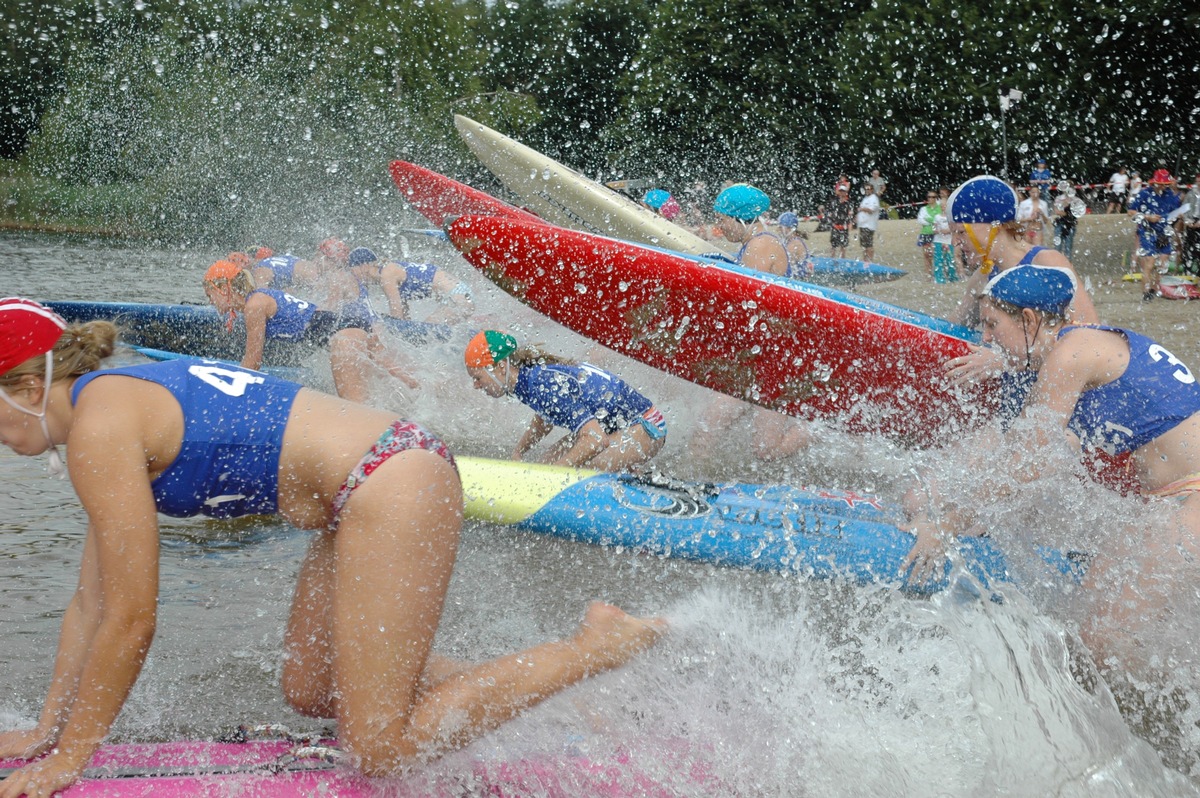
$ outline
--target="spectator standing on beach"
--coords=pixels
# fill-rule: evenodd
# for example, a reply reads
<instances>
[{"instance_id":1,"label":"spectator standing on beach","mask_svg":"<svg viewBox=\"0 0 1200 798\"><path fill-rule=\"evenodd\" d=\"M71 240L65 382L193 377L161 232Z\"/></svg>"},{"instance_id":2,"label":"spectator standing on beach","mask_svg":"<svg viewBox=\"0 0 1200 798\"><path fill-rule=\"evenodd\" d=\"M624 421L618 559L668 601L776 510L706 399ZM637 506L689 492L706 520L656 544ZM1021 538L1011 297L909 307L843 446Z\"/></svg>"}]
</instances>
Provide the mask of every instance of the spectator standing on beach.
<instances>
[{"instance_id":1,"label":"spectator standing on beach","mask_svg":"<svg viewBox=\"0 0 1200 798\"><path fill-rule=\"evenodd\" d=\"M1180 216L1183 227L1183 243L1181 249L1181 264L1186 271L1194 275L1200 275L1200 170L1196 171L1191 188L1185 196L1184 203L1188 206L1188 210Z\"/></svg>"},{"instance_id":2,"label":"spectator standing on beach","mask_svg":"<svg viewBox=\"0 0 1200 798\"><path fill-rule=\"evenodd\" d=\"M871 171L870 176L866 182L870 183L873 187L876 195L882 202L887 186L887 182L881 175L880 170L876 168Z\"/></svg>"},{"instance_id":3,"label":"spectator standing on beach","mask_svg":"<svg viewBox=\"0 0 1200 798\"><path fill-rule=\"evenodd\" d=\"M1127 195L1130 179L1126 167L1121 166L1110 177L1107 195L1107 213L1124 212L1127 206Z\"/></svg>"},{"instance_id":4,"label":"spectator standing on beach","mask_svg":"<svg viewBox=\"0 0 1200 798\"><path fill-rule=\"evenodd\" d=\"M891 205L884 198L887 187L887 181L880 175L880 170L876 168L872 170L867 182L870 182L874 187L876 197L879 199L883 215L886 217Z\"/></svg>"},{"instance_id":5,"label":"spectator standing on beach","mask_svg":"<svg viewBox=\"0 0 1200 798\"><path fill-rule=\"evenodd\" d=\"M874 240L881 208L880 201L871 182L866 182L863 186L864 195L858 208L856 222L859 232L859 241L863 251L862 255L863 261L872 262L874 257Z\"/></svg>"},{"instance_id":6,"label":"spectator standing on beach","mask_svg":"<svg viewBox=\"0 0 1200 798\"><path fill-rule=\"evenodd\" d=\"M835 258L845 258L849 239L849 232L853 224L854 207L849 199L849 186L839 182L835 187L835 197L827 212L830 226L831 256Z\"/></svg>"},{"instance_id":7,"label":"spectator standing on beach","mask_svg":"<svg viewBox=\"0 0 1200 798\"><path fill-rule=\"evenodd\" d=\"M816 214L816 226L814 232L829 232L831 228L825 204L817 205Z\"/></svg>"},{"instance_id":8,"label":"spectator standing on beach","mask_svg":"<svg viewBox=\"0 0 1200 798\"><path fill-rule=\"evenodd\" d=\"M1049 196L1053 180L1052 175L1045 158L1039 158L1031 172L1030 177L1030 186L1038 189L1040 194L1045 196Z\"/></svg>"},{"instance_id":9,"label":"spectator standing on beach","mask_svg":"<svg viewBox=\"0 0 1200 798\"><path fill-rule=\"evenodd\" d=\"M1173 250L1168 229L1168 216L1182 205L1179 196L1173 189L1174 180L1166 169L1157 169L1150 180L1151 190L1143 190L1131 201L1128 214L1135 219L1138 244L1136 255L1143 282L1143 301L1151 301L1157 294L1161 269L1165 271L1167 261Z\"/></svg>"},{"instance_id":10,"label":"spectator standing on beach","mask_svg":"<svg viewBox=\"0 0 1200 798\"><path fill-rule=\"evenodd\" d=\"M933 271L935 223L937 216L943 214L943 209L937 192L931 189L926 195L926 203L918 210L917 217L919 228L917 239L917 245L922 251L927 276L932 280L934 275Z\"/></svg>"},{"instance_id":11,"label":"spectator standing on beach","mask_svg":"<svg viewBox=\"0 0 1200 798\"><path fill-rule=\"evenodd\" d=\"M1028 195L1020 204L1018 208L1017 219L1023 226L1025 235L1030 243L1035 246L1041 246L1044 238L1044 227L1050 215L1050 210L1045 201L1041 197L1041 190L1035 185L1029 188Z\"/></svg>"},{"instance_id":12,"label":"spectator standing on beach","mask_svg":"<svg viewBox=\"0 0 1200 798\"><path fill-rule=\"evenodd\" d=\"M950 188L942 186L938 191L938 213L934 220L933 253L933 280L938 283L957 282L959 277L956 261L956 254L953 246L952 231L947 210Z\"/></svg>"},{"instance_id":13,"label":"spectator standing on beach","mask_svg":"<svg viewBox=\"0 0 1200 798\"><path fill-rule=\"evenodd\" d=\"M1133 171L1130 176L1129 183L1128 194L1126 202L1126 211L1131 204L1144 186L1143 181L1138 171Z\"/></svg>"},{"instance_id":14,"label":"spectator standing on beach","mask_svg":"<svg viewBox=\"0 0 1200 798\"><path fill-rule=\"evenodd\" d=\"M1054 247L1068 259L1072 259L1074 239L1077 227L1078 218L1086 212L1086 204L1077 195L1074 189L1065 179L1058 184L1058 194L1053 203L1054 233Z\"/></svg>"}]
</instances>

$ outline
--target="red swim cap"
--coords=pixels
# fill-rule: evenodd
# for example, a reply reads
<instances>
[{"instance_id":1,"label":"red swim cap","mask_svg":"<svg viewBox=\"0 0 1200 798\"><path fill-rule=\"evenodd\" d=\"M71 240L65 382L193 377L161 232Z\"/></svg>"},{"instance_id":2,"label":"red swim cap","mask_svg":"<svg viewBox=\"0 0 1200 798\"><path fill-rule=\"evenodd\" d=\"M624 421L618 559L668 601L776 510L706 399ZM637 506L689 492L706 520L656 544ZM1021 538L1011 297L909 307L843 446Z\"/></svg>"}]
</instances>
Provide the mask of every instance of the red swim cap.
<instances>
[{"instance_id":1,"label":"red swim cap","mask_svg":"<svg viewBox=\"0 0 1200 798\"><path fill-rule=\"evenodd\" d=\"M350 250L349 246L342 240L330 237L324 240L318 246L318 250L321 255L329 259L343 264L347 263Z\"/></svg>"},{"instance_id":2,"label":"red swim cap","mask_svg":"<svg viewBox=\"0 0 1200 798\"><path fill-rule=\"evenodd\" d=\"M33 357L50 351L58 341L67 324L58 314L36 302L22 298L11 297L0 299L0 376Z\"/></svg>"}]
</instances>

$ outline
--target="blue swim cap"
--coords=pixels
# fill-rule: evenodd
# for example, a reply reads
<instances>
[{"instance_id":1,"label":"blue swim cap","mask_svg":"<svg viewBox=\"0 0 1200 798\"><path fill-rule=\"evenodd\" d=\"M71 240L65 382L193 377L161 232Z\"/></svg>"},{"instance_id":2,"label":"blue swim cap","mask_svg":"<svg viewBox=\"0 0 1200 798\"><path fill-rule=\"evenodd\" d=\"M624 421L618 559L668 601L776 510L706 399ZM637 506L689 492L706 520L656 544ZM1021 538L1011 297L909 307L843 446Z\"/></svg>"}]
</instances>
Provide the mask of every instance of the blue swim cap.
<instances>
[{"instance_id":1,"label":"blue swim cap","mask_svg":"<svg viewBox=\"0 0 1200 798\"><path fill-rule=\"evenodd\" d=\"M770 203L769 197L761 190L745 184L737 184L724 189L717 197L713 206L715 212L746 222L753 221L769 209Z\"/></svg>"},{"instance_id":2,"label":"blue swim cap","mask_svg":"<svg viewBox=\"0 0 1200 798\"><path fill-rule=\"evenodd\" d=\"M357 247L350 252L348 256L348 266L353 267L360 265L376 262L378 259L373 251L365 247Z\"/></svg>"},{"instance_id":3,"label":"blue swim cap","mask_svg":"<svg viewBox=\"0 0 1200 798\"><path fill-rule=\"evenodd\" d=\"M781 214L778 220L779 226L786 228L797 228L799 221L798 214L788 211Z\"/></svg>"},{"instance_id":4,"label":"blue swim cap","mask_svg":"<svg viewBox=\"0 0 1200 798\"><path fill-rule=\"evenodd\" d=\"M1002 301L1020 308L1028 308L1063 316L1074 297L1075 289L1075 276L1066 268L1029 265L1021 265L998 273L984 286L983 295Z\"/></svg>"},{"instance_id":5,"label":"blue swim cap","mask_svg":"<svg viewBox=\"0 0 1200 798\"><path fill-rule=\"evenodd\" d=\"M671 198L670 193L664 190L655 188L647 191L643 198L643 202L650 207L656 210L660 210L665 203Z\"/></svg>"},{"instance_id":6,"label":"blue swim cap","mask_svg":"<svg viewBox=\"0 0 1200 798\"><path fill-rule=\"evenodd\" d=\"M988 175L973 177L961 185L951 195L948 202L948 215L953 223L1002 223L1015 221L1018 207L1018 198L1013 188L999 178Z\"/></svg>"}]
</instances>

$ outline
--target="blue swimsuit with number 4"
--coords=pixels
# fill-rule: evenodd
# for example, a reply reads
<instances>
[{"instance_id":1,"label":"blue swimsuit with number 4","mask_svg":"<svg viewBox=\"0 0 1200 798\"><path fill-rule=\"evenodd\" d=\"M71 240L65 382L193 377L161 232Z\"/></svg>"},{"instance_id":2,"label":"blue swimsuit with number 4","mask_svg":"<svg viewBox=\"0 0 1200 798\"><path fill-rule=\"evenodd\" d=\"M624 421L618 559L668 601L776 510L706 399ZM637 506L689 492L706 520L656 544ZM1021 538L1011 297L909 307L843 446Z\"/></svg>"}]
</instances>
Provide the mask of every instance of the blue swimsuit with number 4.
<instances>
[{"instance_id":1,"label":"blue swimsuit with number 4","mask_svg":"<svg viewBox=\"0 0 1200 798\"><path fill-rule=\"evenodd\" d=\"M91 372L80 377L72 388L72 404L93 380L112 375L132 377L158 384L170 391L183 410L184 432L179 453L173 462L151 485L158 512L181 518L200 514L218 519L254 514L272 514L277 511L278 473L284 432L292 405L301 386L251 370L212 361L182 359L173 361Z\"/></svg>"}]
</instances>

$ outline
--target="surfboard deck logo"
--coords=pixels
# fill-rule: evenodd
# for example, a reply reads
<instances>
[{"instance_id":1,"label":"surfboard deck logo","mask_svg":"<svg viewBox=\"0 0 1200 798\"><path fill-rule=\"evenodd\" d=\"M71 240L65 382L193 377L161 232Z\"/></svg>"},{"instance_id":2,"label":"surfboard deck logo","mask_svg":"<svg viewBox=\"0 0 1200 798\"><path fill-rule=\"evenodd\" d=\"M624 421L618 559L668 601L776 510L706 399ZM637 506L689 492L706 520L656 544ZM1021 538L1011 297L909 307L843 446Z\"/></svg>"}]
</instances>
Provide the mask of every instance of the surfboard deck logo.
<instances>
[{"instance_id":1,"label":"surfboard deck logo","mask_svg":"<svg viewBox=\"0 0 1200 798\"><path fill-rule=\"evenodd\" d=\"M614 496L621 507L641 513L676 518L698 518L709 514L712 510L711 505L702 498L684 490L648 485L621 483L614 489Z\"/></svg>"}]
</instances>

